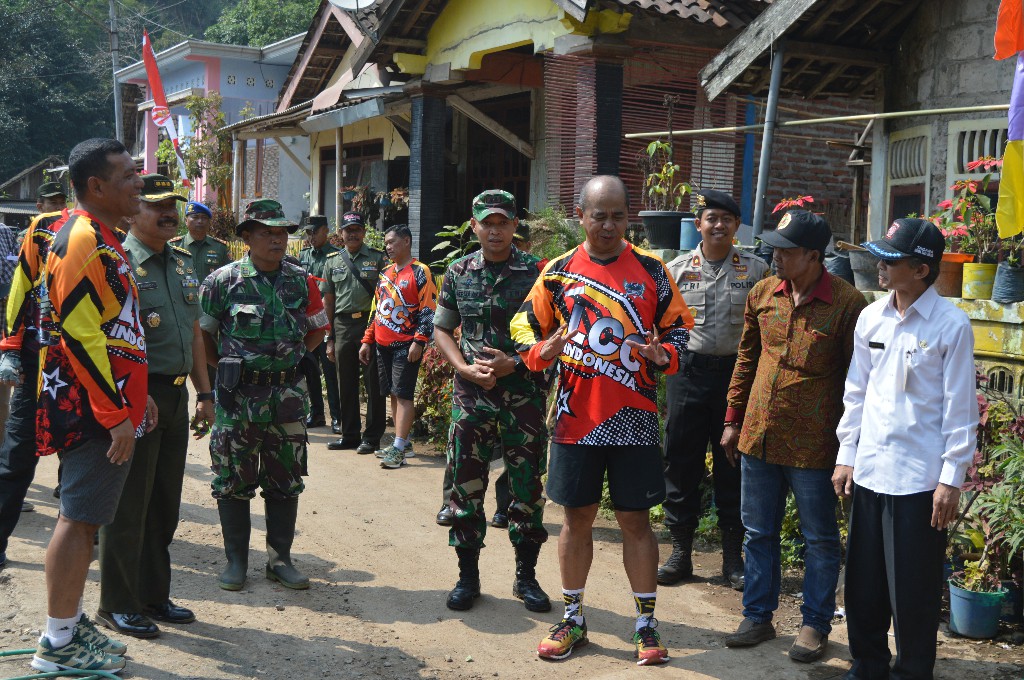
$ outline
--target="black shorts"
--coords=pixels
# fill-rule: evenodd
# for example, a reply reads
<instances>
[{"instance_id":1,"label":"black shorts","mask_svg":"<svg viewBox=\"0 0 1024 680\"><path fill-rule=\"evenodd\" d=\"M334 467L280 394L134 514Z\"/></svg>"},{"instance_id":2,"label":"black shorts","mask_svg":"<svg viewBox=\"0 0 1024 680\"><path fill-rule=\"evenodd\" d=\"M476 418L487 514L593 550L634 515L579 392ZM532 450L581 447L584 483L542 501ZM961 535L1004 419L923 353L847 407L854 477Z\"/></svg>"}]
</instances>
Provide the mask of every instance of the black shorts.
<instances>
[{"instance_id":1,"label":"black shorts","mask_svg":"<svg viewBox=\"0 0 1024 680\"><path fill-rule=\"evenodd\" d=\"M388 346L376 345L378 373L381 395L393 395L401 399L413 400L420 362L408 362L408 352L410 345L394 345Z\"/></svg>"},{"instance_id":2,"label":"black shorts","mask_svg":"<svg viewBox=\"0 0 1024 680\"><path fill-rule=\"evenodd\" d=\"M666 494L663 460L660 446L627 446L563 444L552 442L549 455L547 493L553 502L566 507L584 507L600 502L606 470L612 503L615 509L625 511L646 510L663 502Z\"/></svg>"}]
</instances>

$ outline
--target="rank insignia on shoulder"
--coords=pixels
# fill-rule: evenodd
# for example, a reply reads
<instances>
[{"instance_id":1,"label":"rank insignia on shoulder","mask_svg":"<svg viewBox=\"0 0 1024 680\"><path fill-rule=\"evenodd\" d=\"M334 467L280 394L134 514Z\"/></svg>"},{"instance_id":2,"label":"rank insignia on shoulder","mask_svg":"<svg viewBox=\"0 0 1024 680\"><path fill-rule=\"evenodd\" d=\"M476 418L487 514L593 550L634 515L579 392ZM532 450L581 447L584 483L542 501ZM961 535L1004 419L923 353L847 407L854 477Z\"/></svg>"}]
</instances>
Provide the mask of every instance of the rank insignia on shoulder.
<instances>
[{"instance_id":1,"label":"rank insignia on shoulder","mask_svg":"<svg viewBox=\"0 0 1024 680\"><path fill-rule=\"evenodd\" d=\"M140 276L144 277L148 275L148 272L142 267L137 267L135 271Z\"/></svg>"},{"instance_id":2,"label":"rank insignia on shoulder","mask_svg":"<svg viewBox=\"0 0 1024 680\"><path fill-rule=\"evenodd\" d=\"M327 254L326 258L337 257L340 253L340 251L334 251Z\"/></svg>"},{"instance_id":3,"label":"rank insignia on shoulder","mask_svg":"<svg viewBox=\"0 0 1024 680\"><path fill-rule=\"evenodd\" d=\"M227 244L228 246L227 242L219 238L215 237L208 237L210 238L214 241L226 246Z\"/></svg>"},{"instance_id":4,"label":"rank insignia on shoulder","mask_svg":"<svg viewBox=\"0 0 1024 680\"><path fill-rule=\"evenodd\" d=\"M183 236L177 236L170 239L169 239L168 243L172 244L179 242L183 240Z\"/></svg>"},{"instance_id":5,"label":"rank insignia on shoulder","mask_svg":"<svg viewBox=\"0 0 1024 680\"><path fill-rule=\"evenodd\" d=\"M734 265L739 263L740 262L740 258L738 253L734 253L732 257L732 262Z\"/></svg>"},{"instance_id":6,"label":"rank insignia on shoulder","mask_svg":"<svg viewBox=\"0 0 1024 680\"><path fill-rule=\"evenodd\" d=\"M184 248L177 246L171 246L174 251L180 254L191 257L192 253L188 250Z\"/></svg>"}]
</instances>

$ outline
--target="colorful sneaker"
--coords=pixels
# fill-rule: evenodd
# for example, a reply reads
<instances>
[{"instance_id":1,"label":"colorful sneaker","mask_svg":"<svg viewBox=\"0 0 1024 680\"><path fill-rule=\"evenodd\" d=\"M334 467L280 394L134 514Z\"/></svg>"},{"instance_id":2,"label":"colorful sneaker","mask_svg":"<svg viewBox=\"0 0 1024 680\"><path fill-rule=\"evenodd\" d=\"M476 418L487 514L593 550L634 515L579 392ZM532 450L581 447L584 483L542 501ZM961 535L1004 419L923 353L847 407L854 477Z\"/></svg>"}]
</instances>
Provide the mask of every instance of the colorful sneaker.
<instances>
[{"instance_id":1,"label":"colorful sneaker","mask_svg":"<svg viewBox=\"0 0 1024 680\"><path fill-rule=\"evenodd\" d=\"M405 453L392 445L386 448L380 464L382 468L391 469L397 469L404 465L405 465Z\"/></svg>"},{"instance_id":2,"label":"colorful sneaker","mask_svg":"<svg viewBox=\"0 0 1024 680\"><path fill-rule=\"evenodd\" d=\"M127 651L127 646L125 643L112 639L98 629L84 612L76 625L76 630L84 642L91 645L100 651L110 655L123 656Z\"/></svg>"},{"instance_id":3,"label":"colorful sneaker","mask_svg":"<svg viewBox=\"0 0 1024 680\"><path fill-rule=\"evenodd\" d=\"M545 659L560 660L568 657L575 647L584 645L588 642L587 635L586 623L578 624L572 619L563 619L549 629L549 635L540 642L537 649L538 656Z\"/></svg>"},{"instance_id":4,"label":"colorful sneaker","mask_svg":"<svg viewBox=\"0 0 1024 680\"><path fill-rule=\"evenodd\" d=\"M105 671L111 673L117 673L125 667L126 663L123 657L106 654L90 644L84 642L76 626L71 642L67 645L54 649L47 637L43 636L38 644L37 649L30 664L33 669L47 673L68 670Z\"/></svg>"},{"instance_id":5,"label":"colorful sneaker","mask_svg":"<svg viewBox=\"0 0 1024 680\"><path fill-rule=\"evenodd\" d=\"M644 626L634 633L633 640L636 646L635 656L638 660L636 665L652 665L665 663L669 661L669 652L661 643L660 636L656 630L658 620L651 618L649 622L653 625Z\"/></svg>"}]
</instances>

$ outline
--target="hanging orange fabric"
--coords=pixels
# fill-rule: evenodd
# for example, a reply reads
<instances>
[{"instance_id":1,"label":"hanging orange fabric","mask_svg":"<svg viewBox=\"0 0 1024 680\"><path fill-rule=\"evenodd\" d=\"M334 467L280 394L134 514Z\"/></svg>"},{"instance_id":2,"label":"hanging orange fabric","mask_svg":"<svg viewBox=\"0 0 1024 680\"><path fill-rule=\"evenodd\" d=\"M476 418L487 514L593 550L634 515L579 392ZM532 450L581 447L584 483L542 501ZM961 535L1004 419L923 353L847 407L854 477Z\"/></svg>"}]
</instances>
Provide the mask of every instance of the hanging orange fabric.
<instances>
[{"instance_id":1,"label":"hanging orange fabric","mask_svg":"<svg viewBox=\"0 0 1024 680\"><path fill-rule=\"evenodd\" d=\"M1013 56L1024 49L1024 2L1020 0L1001 0L998 12L996 30L994 36L995 53L994 58L998 60L1005 59Z\"/></svg>"}]
</instances>

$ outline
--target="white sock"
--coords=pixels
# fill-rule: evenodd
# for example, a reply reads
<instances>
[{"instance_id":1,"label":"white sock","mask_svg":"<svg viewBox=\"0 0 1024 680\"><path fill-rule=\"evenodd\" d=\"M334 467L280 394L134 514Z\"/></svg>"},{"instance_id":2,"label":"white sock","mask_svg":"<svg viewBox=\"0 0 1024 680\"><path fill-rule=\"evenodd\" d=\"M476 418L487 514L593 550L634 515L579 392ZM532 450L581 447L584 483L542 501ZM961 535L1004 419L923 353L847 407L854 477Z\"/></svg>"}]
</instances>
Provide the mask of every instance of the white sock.
<instances>
[{"instance_id":1,"label":"white sock","mask_svg":"<svg viewBox=\"0 0 1024 680\"><path fill-rule=\"evenodd\" d=\"M397 437L396 435L394 442L394 446L398 449L402 451L406 448L407 441L405 438Z\"/></svg>"},{"instance_id":2,"label":"white sock","mask_svg":"<svg viewBox=\"0 0 1024 680\"><path fill-rule=\"evenodd\" d=\"M55 649L65 646L70 643L79 617L75 616L76 617L64 619L47 617L47 621L45 637L49 640L51 646Z\"/></svg>"}]
</instances>

